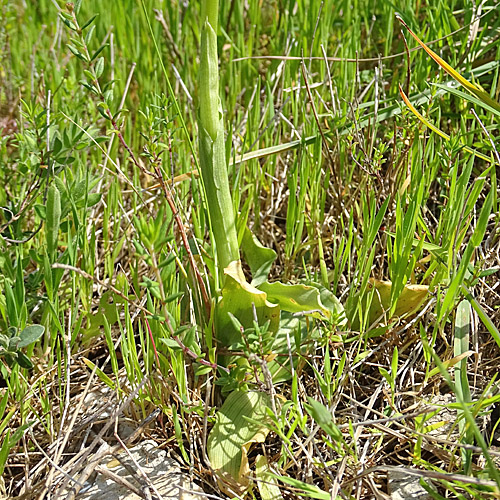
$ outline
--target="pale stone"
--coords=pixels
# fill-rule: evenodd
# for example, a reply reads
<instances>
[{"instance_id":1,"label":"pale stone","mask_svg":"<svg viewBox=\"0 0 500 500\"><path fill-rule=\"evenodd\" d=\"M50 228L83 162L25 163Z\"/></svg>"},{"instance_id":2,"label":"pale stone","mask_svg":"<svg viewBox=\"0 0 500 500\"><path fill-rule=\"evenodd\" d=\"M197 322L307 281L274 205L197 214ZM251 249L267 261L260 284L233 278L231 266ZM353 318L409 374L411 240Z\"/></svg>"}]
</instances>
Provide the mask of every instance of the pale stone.
<instances>
[{"instance_id":1,"label":"pale stone","mask_svg":"<svg viewBox=\"0 0 500 500\"><path fill-rule=\"evenodd\" d=\"M112 473L125 479L139 490L143 491L144 486L148 486L151 494L156 497L155 493L151 486L152 484L165 500L177 499L182 500L199 500L203 498L203 492L199 486L190 482L189 477L182 473L176 461L168 457L165 451L158 449L154 441L149 440L132 447L129 451L149 479L149 483L138 470L128 454L122 450L120 454L120 460L127 464L135 474L131 474L118 460L108 457L102 462L101 467L106 468ZM78 500L138 500L142 498L125 486L117 483L113 479L98 472L93 483L87 482L87 488L83 489L77 497Z\"/></svg>"},{"instance_id":2,"label":"pale stone","mask_svg":"<svg viewBox=\"0 0 500 500\"><path fill-rule=\"evenodd\" d=\"M388 470L388 489L391 500L433 500L427 492L420 484L418 475L410 474L404 470L399 471L395 470Z\"/></svg>"}]
</instances>

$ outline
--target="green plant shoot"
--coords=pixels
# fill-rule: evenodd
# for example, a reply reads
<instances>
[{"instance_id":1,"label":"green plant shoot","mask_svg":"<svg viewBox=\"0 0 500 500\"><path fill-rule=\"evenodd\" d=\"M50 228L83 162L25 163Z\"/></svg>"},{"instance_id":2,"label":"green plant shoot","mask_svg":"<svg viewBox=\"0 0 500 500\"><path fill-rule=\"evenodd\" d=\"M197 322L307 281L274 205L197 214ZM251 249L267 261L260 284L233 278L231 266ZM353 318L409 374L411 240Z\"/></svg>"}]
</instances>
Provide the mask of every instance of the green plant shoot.
<instances>
[{"instance_id":1,"label":"green plant shoot","mask_svg":"<svg viewBox=\"0 0 500 500\"><path fill-rule=\"evenodd\" d=\"M224 130L222 107L219 96L219 87L217 41L217 32L218 0L207 0L203 2L202 13L202 21L199 82L199 141L201 173L206 195L206 199L216 251L218 273L221 280L223 276L223 270L233 261L239 260L239 249L232 200L230 192L225 153Z\"/></svg>"}]
</instances>

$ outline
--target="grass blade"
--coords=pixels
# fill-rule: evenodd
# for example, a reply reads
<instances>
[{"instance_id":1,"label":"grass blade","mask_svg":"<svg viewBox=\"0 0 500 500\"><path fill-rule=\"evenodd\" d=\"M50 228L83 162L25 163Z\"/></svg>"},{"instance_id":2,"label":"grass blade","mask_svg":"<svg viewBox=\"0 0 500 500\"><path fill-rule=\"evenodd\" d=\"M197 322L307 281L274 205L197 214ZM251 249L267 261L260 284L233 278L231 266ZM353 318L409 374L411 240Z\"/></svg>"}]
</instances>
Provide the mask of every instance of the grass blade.
<instances>
[{"instance_id":1,"label":"grass blade","mask_svg":"<svg viewBox=\"0 0 500 500\"><path fill-rule=\"evenodd\" d=\"M418 37L406 24L401 17L397 15L398 20L403 24L417 42L438 65L442 68L453 78L470 92L480 99L481 102L486 104L500 112L500 104L489 96L488 94L477 86L466 79L445 61L433 51L422 41Z\"/></svg>"}]
</instances>

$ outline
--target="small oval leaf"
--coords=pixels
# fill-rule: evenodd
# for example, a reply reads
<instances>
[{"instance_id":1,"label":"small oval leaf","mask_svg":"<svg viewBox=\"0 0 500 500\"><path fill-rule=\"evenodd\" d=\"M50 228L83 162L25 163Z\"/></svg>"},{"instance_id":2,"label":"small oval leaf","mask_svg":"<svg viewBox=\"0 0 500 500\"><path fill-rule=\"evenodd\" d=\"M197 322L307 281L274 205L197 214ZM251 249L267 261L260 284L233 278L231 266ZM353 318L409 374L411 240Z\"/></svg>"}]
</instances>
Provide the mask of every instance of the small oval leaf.
<instances>
[{"instance_id":1,"label":"small oval leaf","mask_svg":"<svg viewBox=\"0 0 500 500\"><path fill-rule=\"evenodd\" d=\"M18 344L18 348L25 347L37 341L43 334L46 329L42 326L37 324L35 325L31 325L27 327L21 332L20 337L20 341Z\"/></svg>"}]
</instances>

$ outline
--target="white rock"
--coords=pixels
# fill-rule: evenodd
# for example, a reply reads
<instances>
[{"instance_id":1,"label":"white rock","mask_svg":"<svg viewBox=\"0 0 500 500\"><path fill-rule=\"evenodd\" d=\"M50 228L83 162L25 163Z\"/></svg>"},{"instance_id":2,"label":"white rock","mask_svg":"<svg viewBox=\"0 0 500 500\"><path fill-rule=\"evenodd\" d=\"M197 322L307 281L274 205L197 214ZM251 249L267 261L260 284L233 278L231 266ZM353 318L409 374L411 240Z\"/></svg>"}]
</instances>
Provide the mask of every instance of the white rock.
<instances>
[{"instance_id":1,"label":"white rock","mask_svg":"<svg viewBox=\"0 0 500 500\"><path fill-rule=\"evenodd\" d=\"M390 469L388 472L388 489L391 500L432 500L430 495L427 492L420 484L418 475L410 474L403 470L399 471Z\"/></svg>"},{"instance_id":2,"label":"white rock","mask_svg":"<svg viewBox=\"0 0 500 500\"><path fill-rule=\"evenodd\" d=\"M120 460L125 463L133 470L133 474L117 460L107 458L107 463L102 463L101 468L109 470L113 474L124 479L141 491L145 491L145 487L149 487L149 492L156 497L152 484L164 500L178 499L183 500L199 500L204 497L190 492L203 493L199 486L190 482L189 477L182 473L177 463L167 456L166 452L157 448L155 441L147 440L128 450L150 481L144 478L128 454L124 450L120 454ZM142 498L126 486L119 484L112 478L100 473L98 468L96 478L92 484L88 483L87 488L83 489L77 497L78 500L138 500Z\"/></svg>"}]
</instances>

